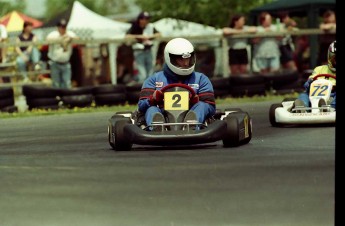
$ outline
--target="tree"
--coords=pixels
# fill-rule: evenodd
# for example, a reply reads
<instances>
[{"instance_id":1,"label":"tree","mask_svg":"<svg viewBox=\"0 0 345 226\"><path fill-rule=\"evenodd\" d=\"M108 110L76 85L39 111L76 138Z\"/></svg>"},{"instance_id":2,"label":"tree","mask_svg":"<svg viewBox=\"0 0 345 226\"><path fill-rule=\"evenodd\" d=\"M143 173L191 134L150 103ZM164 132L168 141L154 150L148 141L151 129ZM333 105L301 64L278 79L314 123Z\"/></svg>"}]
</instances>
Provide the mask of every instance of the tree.
<instances>
[{"instance_id":1,"label":"tree","mask_svg":"<svg viewBox=\"0 0 345 226\"><path fill-rule=\"evenodd\" d=\"M22 13L26 7L25 1L19 0L0 0L0 17L1 17L10 12L15 10L17 11L21 11Z\"/></svg>"},{"instance_id":2,"label":"tree","mask_svg":"<svg viewBox=\"0 0 345 226\"><path fill-rule=\"evenodd\" d=\"M92 0L79 0L79 2L89 9L101 15L106 15L120 13L124 13L128 12L128 5L125 0L100 0L96 1ZM46 7L45 20L48 21L67 9L72 8L73 4L74 1L68 0L48 0L50 1L46 1Z\"/></svg>"},{"instance_id":3,"label":"tree","mask_svg":"<svg viewBox=\"0 0 345 226\"><path fill-rule=\"evenodd\" d=\"M248 16L249 11L254 8L272 1L273 0L245 0L247 1L239 0L165 0L161 1L151 0L136 0L136 4L140 6L144 10L151 12L154 21L165 17L169 17L191 21L212 26L219 28L226 26L229 24L230 17L237 13L241 13Z\"/></svg>"}]
</instances>

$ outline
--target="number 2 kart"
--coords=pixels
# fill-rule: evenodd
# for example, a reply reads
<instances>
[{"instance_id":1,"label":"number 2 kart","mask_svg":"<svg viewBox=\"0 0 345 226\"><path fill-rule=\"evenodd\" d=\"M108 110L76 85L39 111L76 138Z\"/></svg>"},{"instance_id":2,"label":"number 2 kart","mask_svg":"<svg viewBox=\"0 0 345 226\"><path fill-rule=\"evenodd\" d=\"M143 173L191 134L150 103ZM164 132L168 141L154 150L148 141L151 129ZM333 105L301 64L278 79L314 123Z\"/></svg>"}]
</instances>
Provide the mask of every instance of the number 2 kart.
<instances>
[{"instance_id":1,"label":"number 2 kart","mask_svg":"<svg viewBox=\"0 0 345 226\"><path fill-rule=\"evenodd\" d=\"M171 84L160 89L164 95L164 121L152 123L152 131L149 131L142 114L137 111L131 112L116 112L108 121L108 140L111 147L116 151L126 151L131 150L133 144L145 145L162 146L190 145L208 143L222 140L224 147L233 147L249 143L252 136L252 120L248 113L238 108L226 109L223 111L218 110L215 115L201 123L195 120L183 120L189 109L189 99L196 95L194 89L189 86L182 84Z\"/></svg>"},{"instance_id":2,"label":"number 2 kart","mask_svg":"<svg viewBox=\"0 0 345 226\"><path fill-rule=\"evenodd\" d=\"M329 78L337 78L333 75L329 74L319 74L314 77L312 82L310 85L309 99L312 107L298 106L294 106L294 102L297 98L285 98L281 103L277 104L272 104L269 111L269 119L272 126L277 127L288 125L318 124L335 124L336 120L336 111L333 107L329 106L333 99L331 96L331 92L333 88L335 88Z\"/></svg>"}]
</instances>

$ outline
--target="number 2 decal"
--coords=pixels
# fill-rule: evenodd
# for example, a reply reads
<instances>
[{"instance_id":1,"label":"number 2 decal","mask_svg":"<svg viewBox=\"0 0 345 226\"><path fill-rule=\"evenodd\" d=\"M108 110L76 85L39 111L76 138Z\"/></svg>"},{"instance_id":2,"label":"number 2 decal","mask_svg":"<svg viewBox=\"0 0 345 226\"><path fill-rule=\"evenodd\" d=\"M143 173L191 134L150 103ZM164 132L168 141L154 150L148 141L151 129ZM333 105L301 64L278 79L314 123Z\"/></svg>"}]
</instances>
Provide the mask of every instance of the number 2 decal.
<instances>
[{"instance_id":1,"label":"number 2 decal","mask_svg":"<svg viewBox=\"0 0 345 226\"><path fill-rule=\"evenodd\" d=\"M189 108L189 92L187 91L175 91L173 92L165 92L164 95L164 109L167 110L188 110Z\"/></svg>"},{"instance_id":2,"label":"number 2 decal","mask_svg":"<svg viewBox=\"0 0 345 226\"><path fill-rule=\"evenodd\" d=\"M175 108L180 108L181 106L181 104L179 103L181 100L181 96L179 94L175 94L172 96L172 100L175 100L175 102L173 102L172 107Z\"/></svg>"}]
</instances>

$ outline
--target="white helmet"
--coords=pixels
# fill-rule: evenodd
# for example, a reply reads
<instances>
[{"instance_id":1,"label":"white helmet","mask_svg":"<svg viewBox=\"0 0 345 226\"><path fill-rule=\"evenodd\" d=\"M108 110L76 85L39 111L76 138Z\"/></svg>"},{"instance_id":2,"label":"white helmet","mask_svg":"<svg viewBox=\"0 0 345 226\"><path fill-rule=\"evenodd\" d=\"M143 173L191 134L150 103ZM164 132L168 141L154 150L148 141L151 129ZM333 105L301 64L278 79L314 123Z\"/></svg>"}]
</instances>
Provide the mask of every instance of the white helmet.
<instances>
[{"instance_id":1,"label":"white helmet","mask_svg":"<svg viewBox=\"0 0 345 226\"><path fill-rule=\"evenodd\" d=\"M174 38L167 43L164 50L164 58L165 62L169 68L170 69L175 73L178 75L184 76L189 75L194 71L196 59L195 58L194 48L192 44L187 40L183 38ZM177 59L182 59L189 58L190 58L189 65L186 67L182 67L177 64Z\"/></svg>"}]
</instances>

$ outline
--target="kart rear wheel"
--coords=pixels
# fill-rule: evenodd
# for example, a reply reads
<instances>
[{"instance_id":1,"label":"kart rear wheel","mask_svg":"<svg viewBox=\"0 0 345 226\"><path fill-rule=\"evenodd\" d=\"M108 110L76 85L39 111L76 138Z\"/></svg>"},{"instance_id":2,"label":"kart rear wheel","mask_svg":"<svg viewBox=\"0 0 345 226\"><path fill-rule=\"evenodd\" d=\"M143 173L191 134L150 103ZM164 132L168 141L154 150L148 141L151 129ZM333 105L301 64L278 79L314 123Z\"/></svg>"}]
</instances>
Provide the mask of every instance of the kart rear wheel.
<instances>
[{"instance_id":1,"label":"kart rear wheel","mask_svg":"<svg viewBox=\"0 0 345 226\"><path fill-rule=\"evenodd\" d=\"M269 110L269 120L272 126L275 127L279 127L283 125L281 123L277 123L276 120L275 114L275 110L280 107L284 107L283 106L282 104L272 104Z\"/></svg>"}]
</instances>

